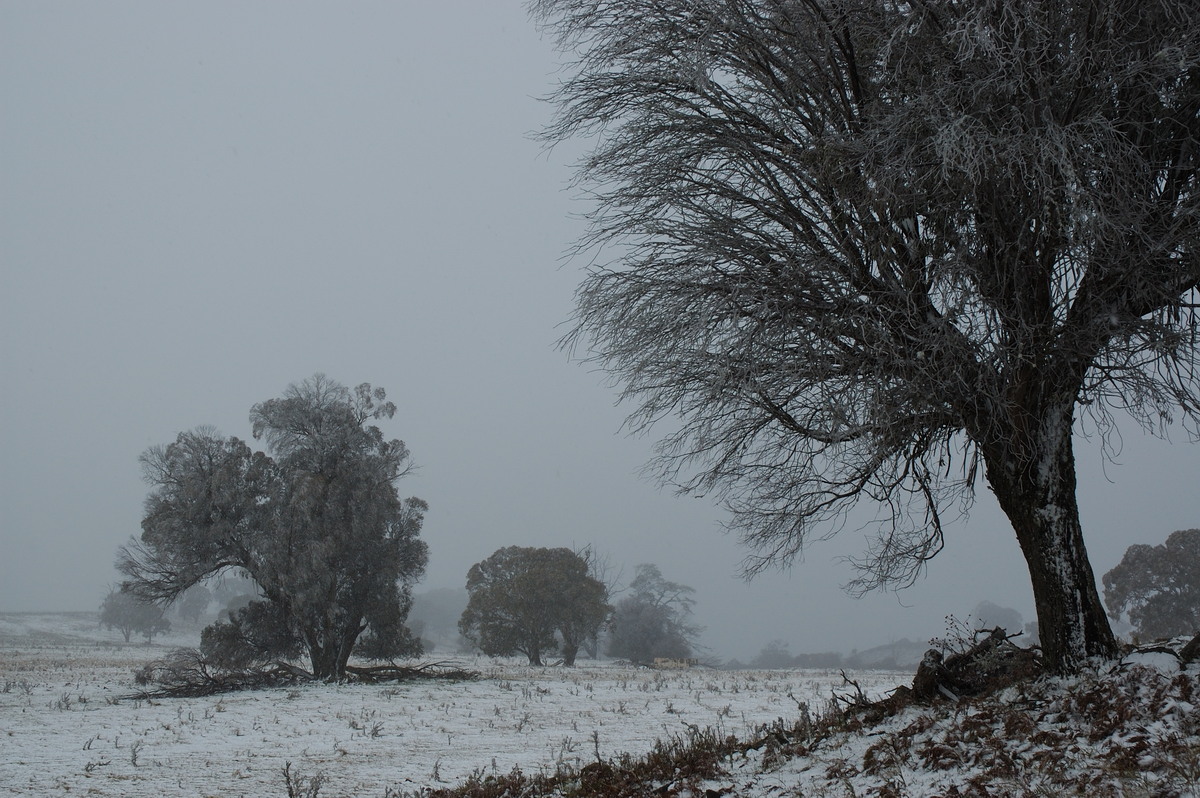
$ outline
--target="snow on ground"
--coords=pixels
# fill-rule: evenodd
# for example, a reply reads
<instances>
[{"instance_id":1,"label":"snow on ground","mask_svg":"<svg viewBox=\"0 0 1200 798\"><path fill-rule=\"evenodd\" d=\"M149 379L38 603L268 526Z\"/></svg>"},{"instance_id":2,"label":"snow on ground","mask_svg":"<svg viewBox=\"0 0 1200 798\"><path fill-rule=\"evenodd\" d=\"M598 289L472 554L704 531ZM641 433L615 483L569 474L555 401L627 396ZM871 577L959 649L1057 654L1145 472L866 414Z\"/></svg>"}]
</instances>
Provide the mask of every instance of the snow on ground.
<instances>
[{"instance_id":1,"label":"snow on ground","mask_svg":"<svg viewBox=\"0 0 1200 798\"><path fill-rule=\"evenodd\" d=\"M0 795L189 796L254 796L286 794L281 769L290 761L293 773L305 778L324 771L323 796L376 796L456 783L473 773L553 771L559 761L579 766L623 752L648 752L655 740L687 733L688 724L748 737L761 725L796 717L801 701L819 712L842 683L840 673L823 671L661 671L585 663L575 668L530 668L514 660L458 659L453 664L480 672L480 680L460 683L430 682L384 685L311 685L192 699L127 700L120 697L136 691L131 674L137 665L195 640L180 636L157 639L154 645L124 644L118 633L99 630L93 613L45 615L0 613ZM874 672L854 675L867 693L878 697L911 678L909 674Z\"/></svg>"},{"instance_id":2,"label":"snow on ground","mask_svg":"<svg viewBox=\"0 0 1200 798\"><path fill-rule=\"evenodd\" d=\"M1178 658L1166 651L1132 654L1119 664L1108 663L1072 678L1047 678L1013 686L991 697L929 707L913 705L879 723L846 723L827 735L799 742L796 737L776 748L749 752L728 762L725 775L704 785L707 794L753 798L773 796L878 796L890 798L940 796L1035 796L1088 795L1094 798L1196 798L1200 788L1200 667L1181 668Z\"/></svg>"}]
</instances>

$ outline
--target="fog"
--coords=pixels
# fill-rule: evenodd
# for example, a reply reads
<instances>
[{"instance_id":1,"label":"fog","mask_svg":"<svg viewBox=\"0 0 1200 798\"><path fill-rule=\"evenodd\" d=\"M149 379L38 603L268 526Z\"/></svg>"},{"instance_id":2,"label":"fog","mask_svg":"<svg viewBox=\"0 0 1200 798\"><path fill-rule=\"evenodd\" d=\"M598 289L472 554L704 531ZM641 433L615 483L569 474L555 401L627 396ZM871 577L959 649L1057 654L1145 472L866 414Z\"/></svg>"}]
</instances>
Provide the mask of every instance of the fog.
<instances>
[{"instance_id":1,"label":"fog","mask_svg":"<svg viewBox=\"0 0 1200 798\"><path fill-rule=\"evenodd\" d=\"M946 549L911 590L850 599L839 588L855 575L843 559L863 549L854 525L829 542L815 544L794 568L745 582L738 575L745 549L722 531L723 511L709 499L681 498L641 475L655 439L625 435L615 387L558 348L583 264L564 258L588 207L569 187L574 151L546 151L529 136L546 122L559 59L514 0L439 2L0 3L0 521L0 611L93 610L116 578L115 549L138 532L145 490L136 459L143 450L202 423L248 439L248 409L318 371L350 386L366 381L385 388L399 410L384 431L407 442L419 467L400 490L428 500L429 571L418 590L463 586L468 567L504 545L596 547L630 578L637 563L656 562L667 578L697 588L696 620L712 655L749 659L772 637L789 641L793 652L851 649L941 633L946 614L964 615L984 599L1033 617L1031 591L1014 537L985 489L970 516L950 527ZM1127 422L1115 463L1102 461L1099 443L1080 428L1080 501L1093 564L1100 576L1135 542L1159 543L1173 530L1200 525L1200 450L1176 429L1174 443L1148 438Z\"/></svg>"}]
</instances>

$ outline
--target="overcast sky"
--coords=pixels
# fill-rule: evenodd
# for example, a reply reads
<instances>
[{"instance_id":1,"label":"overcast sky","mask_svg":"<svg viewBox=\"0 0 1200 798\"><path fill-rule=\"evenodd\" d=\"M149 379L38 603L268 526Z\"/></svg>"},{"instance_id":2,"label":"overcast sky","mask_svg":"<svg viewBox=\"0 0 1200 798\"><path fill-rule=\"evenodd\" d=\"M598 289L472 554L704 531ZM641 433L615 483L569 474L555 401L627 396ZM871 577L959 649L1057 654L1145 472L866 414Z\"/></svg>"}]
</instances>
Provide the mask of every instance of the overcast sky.
<instances>
[{"instance_id":1,"label":"overcast sky","mask_svg":"<svg viewBox=\"0 0 1200 798\"><path fill-rule=\"evenodd\" d=\"M656 562L667 577L697 588L697 619L714 654L748 659L773 637L787 640L793 652L849 649L940 634L947 613L964 615L983 599L1033 615L1028 579L1013 535L986 492L920 583L906 592L851 600L838 587L854 576L842 560L862 543L852 531L814 548L790 573L767 573L748 585L736 575L744 551L721 531L722 512L705 499L679 498L639 477L653 440L624 436L613 387L557 349L582 264L562 261L588 207L570 192L571 151L546 152L528 136L546 122L558 57L529 21L519 0L351 3L175 2L0 2L0 594L0 611L94 609L117 576L112 564L117 547L138 532L145 490L136 459L143 450L202 423L248 439L248 409L318 371L346 384L382 385L400 409L384 431L407 442L420 468L400 489L431 503L424 532L432 553L424 588L463 586L468 567L504 545L594 545L630 576L637 562ZM1080 441L1081 506L1093 563L1099 577L1135 542L1160 542L1175 529L1200 526L1200 450L1177 431L1174 445L1145 438L1128 424L1119 465L1101 466L1097 445Z\"/></svg>"}]
</instances>

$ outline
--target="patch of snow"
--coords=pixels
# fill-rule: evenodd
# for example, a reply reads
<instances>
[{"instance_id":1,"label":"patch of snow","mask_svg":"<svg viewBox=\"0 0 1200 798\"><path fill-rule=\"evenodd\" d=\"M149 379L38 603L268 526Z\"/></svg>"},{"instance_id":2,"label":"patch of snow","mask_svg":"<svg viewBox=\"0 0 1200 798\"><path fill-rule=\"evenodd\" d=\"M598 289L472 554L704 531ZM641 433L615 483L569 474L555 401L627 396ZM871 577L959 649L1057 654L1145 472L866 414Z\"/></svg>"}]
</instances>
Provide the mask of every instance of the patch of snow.
<instances>
[{"instance_id":1,"label":"patch of snow","mask_svg":"<svg viewBox=\"0 0 1200 798\"><path fill-rule=\"evenodd\" d=\"M1167 651L1152 651L1135 651L1125 656L1122 660L1122 665L1127 666L1138 665L1154 669L1164 673L1175 673L1181 670L1181 664L1177 655Z\"/></svg>"}]
</instances>

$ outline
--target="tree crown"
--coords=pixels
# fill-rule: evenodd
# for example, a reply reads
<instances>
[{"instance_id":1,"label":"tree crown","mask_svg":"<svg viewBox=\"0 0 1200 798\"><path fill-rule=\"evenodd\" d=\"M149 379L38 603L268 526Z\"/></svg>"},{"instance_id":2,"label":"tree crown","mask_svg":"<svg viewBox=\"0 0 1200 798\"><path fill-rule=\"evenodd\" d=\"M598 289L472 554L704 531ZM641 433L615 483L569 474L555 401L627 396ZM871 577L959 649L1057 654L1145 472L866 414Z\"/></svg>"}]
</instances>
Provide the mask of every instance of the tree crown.
<instances>
[{"instance_id":1,"label":"tree crown","mask_svg":"<svg viewBox=\"0 0 1200 798\"><path fill-rule=\"evenodd\" d=\"M379 428L366 422L395 414L383 390L363 383L353 392L320 374L288 388L283 397L255 405L250 413L254 436L266 440L269 452L254 452L240 439L222 437L208 427L180 434L172 445L150 448L140 459L150 485L141 539L121 549L118 566L127 576L129 589L146 600L169 602L194 585L233 569L252 579L262 600L243 610L210 636L213 650L227 651L237 642L247 645L246 658L276 651L284 655L301 643L308 648L315 672L321 677L338 676L361 632L370 630L371 651L396 654L413 644L402 628L412 586L424 571L428 546L418 537L427 505L418 498L401 499L395 483L411 469L409 452L401 440L386 440Z\"/></svg>"},{"instance_id":2,"label":"tree crown","mask_svg":"<svg viewBox=\"0 0 1200 798\"><path fill-rule=\"evenodd\" d=\"M1152 639L1200 632L1200 528L1175 531L1160 545L1136 544L1128 548L1119 564L1103 576L1105 602L1113 619L1127 613L1140 635Z\"/></svg>"},{"instance_id":3,"label":"tree crown","mask_svg":"<svg viewBox=\"0 0 1200 798\"><path fill-rule=\"evenodd\" d=\"M1079 406L1106 435L1120 411L1151 428L1181 414L1194 433L1200 407L1197 353L1197 159L1200 155L1200 13L1177 1L1043 3L862 0L708 0L686 3L539 0L533 11L571 59L545 140L587 139L595 146L580 164L579 180L597 201L581 248L593 264L578 294L577 326L566 340L621 378L636 428L676 415L684 422L660 444L659 475L687 491L719 493L733 514L732 525L755 550L749 571L795 558L815 526L843 524L851 507L865 497L882 507L876 543L863 559L859 588L909 584L941 546L942 514L969 506L981 462L997 477L1039 469L1041 442L1053 423L1070 429Z\"/></svg>"}]
</instances>

